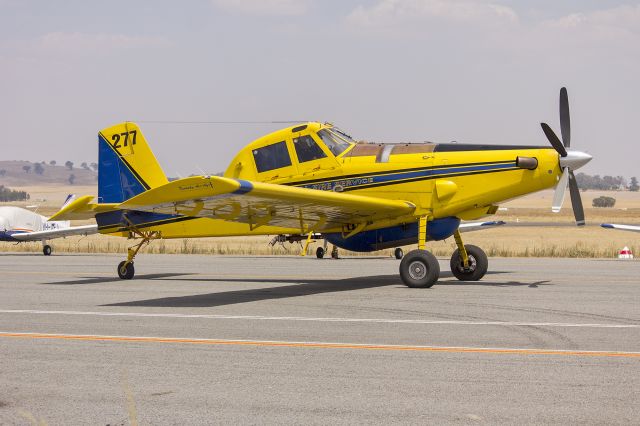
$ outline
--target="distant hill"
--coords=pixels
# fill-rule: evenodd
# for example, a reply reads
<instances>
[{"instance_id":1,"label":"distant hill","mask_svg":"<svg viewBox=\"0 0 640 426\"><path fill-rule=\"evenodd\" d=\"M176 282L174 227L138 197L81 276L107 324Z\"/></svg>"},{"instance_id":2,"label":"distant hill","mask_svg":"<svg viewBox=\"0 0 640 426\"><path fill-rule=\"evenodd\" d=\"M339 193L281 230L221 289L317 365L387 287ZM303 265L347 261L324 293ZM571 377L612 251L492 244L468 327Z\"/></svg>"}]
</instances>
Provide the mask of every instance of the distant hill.
<instances>
[{"instance_id":1,"label":"distant hill","mask_svg":"<svg viewBox=\"0 0 640 426\"><path fill-rule=\"evenodd\" d=\"M53 165L41 163L36 163L25 161L0 161L0 184L8 187L15 186L52 185L70 185L70 175L74 176L72 185L95 185L97 182L97 172L74 166L72 170L62 165Z\"/></svg>"}]
</instances>

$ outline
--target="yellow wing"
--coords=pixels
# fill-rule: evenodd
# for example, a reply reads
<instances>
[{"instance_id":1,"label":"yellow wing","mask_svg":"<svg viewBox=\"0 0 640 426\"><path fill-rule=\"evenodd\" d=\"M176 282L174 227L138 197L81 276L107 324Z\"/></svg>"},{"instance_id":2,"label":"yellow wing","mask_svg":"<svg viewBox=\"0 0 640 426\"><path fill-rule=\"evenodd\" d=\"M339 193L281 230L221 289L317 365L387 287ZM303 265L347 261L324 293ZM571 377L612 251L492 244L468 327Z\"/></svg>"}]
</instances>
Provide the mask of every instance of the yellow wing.
<instances>
[{"instance_id":1,"label":"yellow wing","mask_svg":"<svg viewBox=\"0 0 640 426\"><path fill-rule=\"evenodd\" d=\"M197 176L174 181L142 193L118 205L117 209L126 209L159 213L212 218L249 224L252 230L260 226L267 225L299 229L303 232L362 228L374 221L409 215L415 210L415 205L407 201L382 199L378 198L242 180L214 176L210 177Z\"/></svg>"}]
</instances>

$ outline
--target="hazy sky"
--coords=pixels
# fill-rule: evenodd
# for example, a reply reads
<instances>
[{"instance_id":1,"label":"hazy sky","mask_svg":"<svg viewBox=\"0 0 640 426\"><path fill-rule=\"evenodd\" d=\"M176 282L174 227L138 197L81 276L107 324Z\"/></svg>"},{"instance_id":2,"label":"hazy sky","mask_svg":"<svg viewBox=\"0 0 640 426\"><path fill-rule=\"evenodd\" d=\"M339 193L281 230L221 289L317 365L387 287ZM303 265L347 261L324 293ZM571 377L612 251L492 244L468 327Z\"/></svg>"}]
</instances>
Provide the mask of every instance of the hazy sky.
<instances>
[{"instance_id":1,"label":"hazy sky","mask_svg":"<svg viewBox=\"0 0 640 426\"><path fill-rule=\"evenodd\" d=\"M0 0L0 159L97 161L97 131L124 120L233 121L309 120L334 122L358 139L393 142L420 141L514 144L548 144L538 124L546 120L559 134L558 92L562 84L568 86L572 117L572 147L590 152L596 158L582 170L588 173L640 176L640 1L593 0L355 0L333 1L329 0L57 1ZM269 124L216 124L182 125L139 123L166 172L172 176L224 170L236 151L249 141L285 125Z\"/></svg>"}]
</instances>

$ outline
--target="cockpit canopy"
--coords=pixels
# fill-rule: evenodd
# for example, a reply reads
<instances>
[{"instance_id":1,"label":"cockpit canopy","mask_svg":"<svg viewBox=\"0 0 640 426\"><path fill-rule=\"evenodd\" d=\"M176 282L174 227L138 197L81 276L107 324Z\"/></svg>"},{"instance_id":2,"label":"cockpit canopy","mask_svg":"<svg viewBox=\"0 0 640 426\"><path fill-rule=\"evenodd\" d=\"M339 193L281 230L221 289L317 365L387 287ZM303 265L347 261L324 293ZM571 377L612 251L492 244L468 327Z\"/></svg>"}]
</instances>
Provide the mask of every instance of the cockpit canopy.
<instances>
[{"instance_id":1,"label":"cockpit canopy","mask_svg":"<svg viewBox=\"0 0 640 426\"><path fill-rule=\"evenodd\" d=\"M236 157L227 172L227 176L251 178L247 175L253 167L246 163L253 163L255 167L256 178L274 179L294 174L304 174L308 168L333 168L336 164L336 158L357 143L348 134L335 127L318 123L309 123L302 125L278 131L257 140L251 144Z\"/></svg>"}]
</instances>

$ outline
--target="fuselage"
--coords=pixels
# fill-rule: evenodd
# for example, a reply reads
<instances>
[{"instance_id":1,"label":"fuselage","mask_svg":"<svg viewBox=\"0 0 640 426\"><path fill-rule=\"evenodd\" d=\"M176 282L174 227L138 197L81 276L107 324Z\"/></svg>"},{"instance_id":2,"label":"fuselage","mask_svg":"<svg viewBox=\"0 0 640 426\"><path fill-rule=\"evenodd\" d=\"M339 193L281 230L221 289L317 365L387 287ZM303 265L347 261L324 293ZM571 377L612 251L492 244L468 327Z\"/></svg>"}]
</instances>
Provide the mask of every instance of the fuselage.
<instances>
[{"instance_id":1,"label":"fuselage","mask_svg":"<svg viewBox=\"0 0 640 426\"><path fill-rule=\"evenodd\" d=\"M456 229L460 219L473 220L495 213L500 202L555 186L561 173L558 153L550 147L419 143L415 144L389 144L356 142L343 132L330 125L311 122L280 130L258 139L241 150L231 162L224 175L229 178L301 187L326 191L346 192L374 197L408 201L415 205L417 214L367 224L365 231L400 228L403 232L393 234L406 241L412 240L417 215L427 215L433 230L429 239L445 239ZM300 230L265 225L252 229L248 224L207 218L179 217L158 220L144 229L160 231L163 238L280 234L297 234ZM337 229L325 231L328 235L342 232ZM126 236L125 232L107 232L111 234Z\"/></svg>"},{"instance_id":2,"label":"fuselage","mask_svg":"<svg viewBox=\"0 0 640 426\"><path fill-rule=\"evenodd\" d=\"M69 221L53 221L49 222L46 217L22 208L11 206L0 206L0 241L16 242L21 240L14 238L14 235L48 230L63 229L69 227Z\"/></svg>"}]
</instances>

